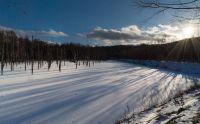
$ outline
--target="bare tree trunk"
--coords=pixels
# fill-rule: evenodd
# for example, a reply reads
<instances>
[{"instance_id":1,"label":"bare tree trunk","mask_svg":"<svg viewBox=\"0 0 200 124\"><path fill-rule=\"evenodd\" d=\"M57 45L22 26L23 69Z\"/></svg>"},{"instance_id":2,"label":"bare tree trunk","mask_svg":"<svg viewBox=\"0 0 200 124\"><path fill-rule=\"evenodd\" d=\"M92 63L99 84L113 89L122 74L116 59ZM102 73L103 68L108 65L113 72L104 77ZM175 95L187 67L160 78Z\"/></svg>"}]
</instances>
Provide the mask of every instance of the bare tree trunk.
<instances>
[{"instance_id":1,"label":"bare tree trunk","mask_svg":"<svg viewBox=\"0 0 200 124\"><path fill-rule=\"evenodd\" d=\"M61 73L61 60L60 58L59 65L59 70Z\"/></svg>"},{"instance_id":2,"label":"bare tree trunk","mask_svg":"<svg viewBox=\"0 0 200 124\"><path fill-rule=\"evenodd\" d=\"M61 67L62 55L62 48L60 48L60 55L59 66L59 70L61 73Z\"/></svg>"},{"instance_id":3,"label":"bare tree trunk","mask_svg":"<svg viewBox=\"0 0 200 124\"><path fill-rule=\"evenodd\" d=\"M76 65L76 70L78 65L78 64L77 60L75 61Z\"/></svg>"},{"instance_id":4,"label":"bare tree trunk","mask_svg":"<svg viewBox=\"0 0 200 124\"><path fill-rule=\"evenodd\" d=\"M37 53L38 65L38 71L40 67L40 61L41 63L40 56L40 52L39 41L37 45L37 51L38 49Z\"/></svg>"},{"instance_id":5,"label":"bare tree trunk","mask_svg":"<svg viewBox=\"0 0 200 124\"><path fill-rule=\"evenodd\" d=\"M27 67L26 59L25 61L25 72L26 70L26 65Z\"/></svg>"},{"instance_id":6,"label":"bare tree trunk","mask_svg":"<svg viewBox=\"0 0 200 124\"><path fill-rule=\"evenodd\" d=\"M14 71L14 59L15 45L14 36L10 36L12 37L12 47L11 60L11 71Z\"/></svg>"},{"instance_id":7,"label":"bare tree trunk","mask_svg":"<svg viewBox=\"0 0 200 124\"><path fill-rule=\"evenodd\" d=\"M2 53L1 58L1 75L3 75L4 62L4 53L5 47L4 49L5 45L4 47L4 40L3 43L2 47L2 51L1 55Z\"/></svg>"},{"instance_id":8,"label":"bare tree trunk","mask_svg":"<svg viewBox=\"0 0 200 124\"><path fill-rule=\"evenodd\" d=\"M48 63L48 72L50 70L51 64L51 60L49 60Z\"/></svg>"},{"instance_id":9,"label":"bare tree trunk","mask_svg":"<svg viewBox=\"0 0 200 124\"><path fill-rule=\"evenodd\" d=\"M34 58L33 49L33 35L32 37L31 49L31 53L32 63L31 69L32 71L31 70L32 74L33 75L34 62Z\"/></svg>"}]
</instances>

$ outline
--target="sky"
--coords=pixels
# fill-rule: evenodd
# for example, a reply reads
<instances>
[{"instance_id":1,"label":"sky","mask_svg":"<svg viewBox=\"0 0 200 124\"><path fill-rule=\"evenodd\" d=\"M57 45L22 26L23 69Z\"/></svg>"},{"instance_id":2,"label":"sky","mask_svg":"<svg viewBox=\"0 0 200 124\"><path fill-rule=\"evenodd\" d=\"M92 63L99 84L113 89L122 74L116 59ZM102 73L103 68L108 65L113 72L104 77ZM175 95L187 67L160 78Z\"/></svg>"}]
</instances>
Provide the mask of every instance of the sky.
<instances>
[{"instance_id":1,"label":"sky","mask_svg":"<svg viewBox=\"0 0 200 124\"><path fill-rule=\"evenodd\" d=\"M166 37L170 40L174 40L183 35L182 31L179 26L175 26L171 24L171 17L168 13L164 13L154 16L155 11L151 10L142 9L134 6L134 0L0 0L0 29L7 30L14 30L18 35L23 37L32 35L36 38L41 39L46 41L67 43L71 42L76 43L94 45L116 45L137 44L162 41L163 38ZM182 34L174 35L174 32L181 32Z\"/></svg>"}]
</instances>

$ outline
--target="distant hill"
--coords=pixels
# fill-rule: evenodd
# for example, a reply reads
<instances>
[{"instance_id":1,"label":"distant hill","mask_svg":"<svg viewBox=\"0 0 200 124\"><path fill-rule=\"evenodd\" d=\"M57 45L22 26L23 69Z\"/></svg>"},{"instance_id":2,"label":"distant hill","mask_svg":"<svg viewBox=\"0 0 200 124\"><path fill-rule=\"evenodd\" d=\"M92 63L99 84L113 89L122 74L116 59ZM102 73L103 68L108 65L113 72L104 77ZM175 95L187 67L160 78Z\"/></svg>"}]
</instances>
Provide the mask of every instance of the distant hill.
<instances>
[{"instance_id":1,"label":"distant hill","mask_svg":"<svg viewBox=\"0 0 200 124\"><path fill-rule=\"evenodd\" d=\"M154 60L162 60L181 61L200 62L200 37L195 37L197 38L192 38L174 42L170 43L163 44L149 45L144 45L146 44L135 46L115 46L109 47L107 48L110 54L112 54L109 56L114 58L135 59Z\"/></svg>"}]
</instances>

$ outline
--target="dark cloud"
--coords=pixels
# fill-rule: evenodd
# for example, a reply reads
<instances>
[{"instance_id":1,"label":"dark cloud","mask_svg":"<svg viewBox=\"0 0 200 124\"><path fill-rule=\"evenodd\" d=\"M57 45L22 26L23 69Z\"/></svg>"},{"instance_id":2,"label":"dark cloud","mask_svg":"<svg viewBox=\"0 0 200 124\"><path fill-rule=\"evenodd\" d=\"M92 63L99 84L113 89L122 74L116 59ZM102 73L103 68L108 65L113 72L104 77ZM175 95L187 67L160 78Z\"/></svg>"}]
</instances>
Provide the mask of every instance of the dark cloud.
<instances>
[{"instance_id":1,"label":"dark cloud","mask_svg":"<svg viewBox=\"0 0 200 124\"><path fill-rule=\"evenodd\" d=\"M141 29L136 26L137 25L131 25L133 26L124 27L118 30L116 29L105 29L100 27L96 28L91 32L84 35L83 34L79 34L79 36L83 36L88 39L92 39L98 41L102 41L106 44L110 44L108 45L115 44L138 44L142 43L159 42L163 40L163 39L168 40L176 39L178 35L177 33L180 29L178 27L174 27L169 25L159 25L154 27L150 27L146 29ZM176 33L176 34L173 33L177 32Z\"/></svg>"},{"instance_id":2,"label":"dark cloud","mask_svg":"<svg viewBox=\"0 0 200 124\"><path fill-rule=\"evenodd\" d=\"M106 40L104 39L109 40L129 40L135 38L133 37L137 37L136 36L121 32L113 30L97 29L94 30L94 31L86 35L87 38L90 39L95 39Z\"/></svg>"}]
</instances>

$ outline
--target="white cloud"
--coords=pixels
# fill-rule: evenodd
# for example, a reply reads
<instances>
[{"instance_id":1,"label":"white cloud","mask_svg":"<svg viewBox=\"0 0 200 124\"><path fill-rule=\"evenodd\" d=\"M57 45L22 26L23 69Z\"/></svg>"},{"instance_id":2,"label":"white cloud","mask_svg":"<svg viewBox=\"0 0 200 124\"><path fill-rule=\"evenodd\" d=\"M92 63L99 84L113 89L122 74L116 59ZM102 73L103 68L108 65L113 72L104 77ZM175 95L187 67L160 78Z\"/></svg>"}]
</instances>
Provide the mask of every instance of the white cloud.
<instances>
[{"instance_id":1,"label":"white cloud","mask_svg":"<svg viewBox=\"0 0 200 124\"><path fill-rule=\"evenodd\" d=\"M0 30L13 30L13 29L8 27L2 26L0 24Z\"/></svg>"},{"instance_id":2,"label":"white cloud","mask_svg":"<svg viewBox=\"0 0 200 124\"><path fill-rule=\"evenodd\" d=\"M165 25L160 24L157 26L150 27L144 28L140 28L136 25L126 26L128 27L123 27L120 29L108 29L99 27L95 28L92 32L85 34L79 34L79 36L94 40L99 43L105 45L119 45L136 44L140 44L145 43L149 44L156 43L161 43L170 42L183 39L184 38L188 38L184 36L183 35L182 33L183 27L179 26Z\"/></svg>"},{"instance_id":3,"label":"white cloud","mask_svg":"<svg viewBox=\"0 0 200 124\"><path fill-rule=\"evenodd\" d=\"M44 35L54 37L67 37L69 36L65 33L60 31L56 31L52 29L48 30L50 31L42 31L34 32L39 35Z\"/></svg>"},{"instance_id":4,"label":"white cloud","mask_svg":"<svg viewBox=\"0 0 200 124\"><path fill-rule=\"evenodd\" d=\"M127 33L132 34L130 33L140 35L141 34L141 30L137 27L139 26L133 25L130 26L121 28L121 32Z\"/></svg>"},{"instance_id":5,"label":"white cloud","mask_svg":"<svg viewBox=\"0 0 200 124\"><path fill-rule=\"evenodd\" d=\"M56 31L52 29L49 29L49 31L43 31L45 30L41 31L29 31L18 29L16 29L8 27L2 26L0 24L0 30L5 30L14 31L18 36L22 36L22 37L34 35L35 36L41 36L56 37L68 37L68 34L65 33L60 31Z\"/></svg>"},{"instance_id":6,"label":"white cloud","mask_svg":"<svg viewBox=\"0 0 200 124\"><path fill-rule=\"evenodd\" d=\"M85 35L81 33L77 33L76 35L83 38L87 38L86 37Z\"/></svg>"}]
</instances>

